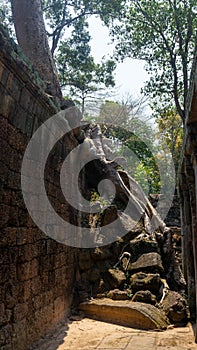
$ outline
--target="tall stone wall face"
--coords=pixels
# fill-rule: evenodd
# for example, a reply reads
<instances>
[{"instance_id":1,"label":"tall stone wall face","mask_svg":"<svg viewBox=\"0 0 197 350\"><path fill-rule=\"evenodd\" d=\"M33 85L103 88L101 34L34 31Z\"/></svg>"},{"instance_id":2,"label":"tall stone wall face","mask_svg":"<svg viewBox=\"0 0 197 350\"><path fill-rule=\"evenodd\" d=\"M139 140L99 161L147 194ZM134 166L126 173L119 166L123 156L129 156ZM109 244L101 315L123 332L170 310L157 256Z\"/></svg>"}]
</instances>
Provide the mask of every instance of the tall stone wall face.
<instances>
[{"instance_id":1,"label":"tall stone wall face","mask_svg":"<svg viewBox=\"0 0 197 350\"><path fill-rule=\"evenodd\" d=\"M192 71L190 79L190 85L187 104L187 116L185 126L185 136L182 161L180 172L180 186L181 208L181 218L183 242L183 265L185 277L187 282L188 296L191 314L194 320L197 320L197 47L196 47ZM197 341L197 331L196 333L196 343Z\"/></svg>"},{"instance_id":2,"label":"tall stone wall face","mask_svg":"<svg viewBox=\"0 0 197 350\"><path fill-rule=\"evenodd\" d=\"M36 129L47 119L56 113L56 109L42 89L42 84L32 70L17 51L17 47L10 44L4 34L0 31L0 147L1 151L0 160L0 174L2 180L0 186L0 319L0 348L5 350L12 349L19 350L30 349L33 343L56 325L68 314L72 298L72 292L75 275L75 266L76 252L74 248L70 248L51 239L39 230L30 217L24 203L21 188L21 165L27 144ZM56 164L73 146L75 142L74 137L66 136L63 141L59 142L58 149L55 156L49 159L46 174L48 195L53 201L55 208L67 219L73 215L67 204L60 200L61 196L58 184L58 174L56 170Z\"/></svg>"}]
</instances>

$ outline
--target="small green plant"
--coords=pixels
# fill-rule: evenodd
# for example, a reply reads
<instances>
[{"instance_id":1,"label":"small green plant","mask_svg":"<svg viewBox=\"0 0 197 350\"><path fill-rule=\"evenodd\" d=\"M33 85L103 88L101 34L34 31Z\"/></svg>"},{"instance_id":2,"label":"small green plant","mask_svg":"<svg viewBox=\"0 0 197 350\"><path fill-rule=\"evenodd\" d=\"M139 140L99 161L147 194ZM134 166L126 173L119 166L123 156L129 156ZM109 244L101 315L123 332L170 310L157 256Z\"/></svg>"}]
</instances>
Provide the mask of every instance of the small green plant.
<instances>
[{"instance_id":1,"label":"small green plant","mask_svg":"<svg viewBox=\"0 0 197 350\"><path fill-rule=\"evenodd\" d=\"M100 197L98 192L94 191L95 192L91 192L90 197L90 202L94 202L99 200Z\"/></svg>"},{"instance_id":2,"label":"small green plant","mask_svg":"<svg viewBox=\"0 0 197 350\"><path fill-rule=\"evenodd\" d=\"M127 283L124 283L123 289L126 291L127 291L127 295L129 299L132 298L133 294L132 292L131 285Z\"/></svg>"},{"instance_id":3,"label":"small green plant","mask_svg":"<svg viewBox=\"0 0 197 350\"><path fill-rule=\"evenodd\" d=\"M99 201L100 203L101 209L101 213L102 215L104 211L110 204L111 206L112 200L113 202L113 197L112 197L108 199L106 199L102 197L100 197L99 193L95 191L91 191L89 199L90 201L90 203L95 203L93 202Z\"/></svg>"},{"instance_id":4,"label":"small green plant","mask_svg":"<svg viewBox=\"0 0 197 350\"><path fill-rule=\"evenodd\" d=\"M129 278L129 274L128 269L125 273L126 278L128 279Z\"/></svg>"},{"instance_id":5,"label":"small green plant","mask_svg":"<svg viewBox=\"0 0 197 350\"><path fill-rule=\"evenodd\" d=\"M132 291L130 290L128 290L127 293L128 298L131 299L133 295Z\"/></svg>"}]
</instances>

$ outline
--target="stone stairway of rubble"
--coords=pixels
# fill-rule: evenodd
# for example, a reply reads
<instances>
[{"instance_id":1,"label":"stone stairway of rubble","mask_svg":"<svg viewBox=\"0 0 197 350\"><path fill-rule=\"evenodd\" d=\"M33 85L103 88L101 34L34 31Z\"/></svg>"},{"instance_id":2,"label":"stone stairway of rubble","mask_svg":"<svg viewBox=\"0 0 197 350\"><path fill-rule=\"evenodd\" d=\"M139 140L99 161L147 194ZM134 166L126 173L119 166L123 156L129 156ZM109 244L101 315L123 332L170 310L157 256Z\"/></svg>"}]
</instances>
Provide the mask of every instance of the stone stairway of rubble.
<instances>
[{"instance_id":1,"label":"stone stairway of rubble","mask_svg":"<svg viewBox=\"0 0 197 350\"><path fill-rule=\"evenodd\" d=\"M122 239L107 247L100 247L90 250L81 250L79 257L80 280L76 283L75 297L77 308L85 313L86 316L99 320L146 330L155 329L167 329L169 325L185 325L188 321L190 317L187 302L184 293L184 281L181 283L182 276L178 265L176 273L177 280L171 277L170 262L168 254L165 256L164 247L153 237L141 232L140 226L135 232L130 233L126 239ZM171 240L176 233L172 230L171 235Z\"/></svg>"}]
</instances>

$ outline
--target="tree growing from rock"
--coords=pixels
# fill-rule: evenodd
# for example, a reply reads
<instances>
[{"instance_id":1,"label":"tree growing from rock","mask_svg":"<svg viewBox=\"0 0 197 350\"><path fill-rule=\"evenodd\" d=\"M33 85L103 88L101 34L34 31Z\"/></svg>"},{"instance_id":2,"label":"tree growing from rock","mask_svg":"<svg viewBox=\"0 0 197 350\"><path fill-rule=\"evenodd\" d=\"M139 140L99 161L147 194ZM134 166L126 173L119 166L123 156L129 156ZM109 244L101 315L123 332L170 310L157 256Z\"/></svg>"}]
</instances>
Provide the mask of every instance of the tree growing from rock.
<instances>
[{"instance_id":1,"label":"tree growing from rock","mask_svg":"<svg viewBox=\"0 0 197 350\"><path fill-rule=\"evenodd\" d=\"M105 87L114 86L114 81L113 72L116 66L115 62L112 59L103 61L99 64L94 63L94 59L91 55L89 42L91 38L87 29L88 25L87 18L92 14L99 14L105 22L110 22L113 16L121 7L121 3L113 3L113 6L106 2L102 5L96 1L89 2L83 1L79 3L74 1L44 1L38 0L32 4L26 1L20 3L21 7L18 10L18 1L11 1L12 11L12 16L10 15L9 2L5 4L0 4L0 13L4 26L8 24L11 32L11 25L14 21L15 30L18 43L26 55L31 61L40 75L46 83L47 88L46 90L49 95L52 95L55 102L62 100L62 94L57 77L56 64L60 74L61 87L70 86L70 97L80 98L82 113L84 113L84 106L87 96L91 94L95 96L95 92ZM68 28L72 25L73 29L70 38L62 38L66 28ZM52 45L51 52L49 48L48 38L52 37ZM47 27L52 30L52 34L46 33L45 22L47 23ZM40 37L39 42L35 40L37 31L40 31ZM21 26L25 13L26 17L25 25ZM35 8L37 12L35 20L31 14L35 13ZM44 68L42 60L48 62ZM58 48L57 55L54 57L54 51ZM112 17L108 16L110 8ZM25 37L26 32L29 38ZM48 70L45 69L48 65Z\"/></svg>"},{"instance_id":2,"label":"tree growing from rock","mask_svg":"<svg viewBox=\"0 0 197 350\"><path fill-rule=\"evenodd\" d=\"M57 74L56 67L53 60L49 46L44 22L43 13L40 0L31 1L21 0L11 0L12 10L13 17L16 34L19 45L24 53L30 60L40 75L41 78L45 81L48 86L50 92L56 102L60 102L62 98L62 94Z\"/></svg>"}]
</instances>

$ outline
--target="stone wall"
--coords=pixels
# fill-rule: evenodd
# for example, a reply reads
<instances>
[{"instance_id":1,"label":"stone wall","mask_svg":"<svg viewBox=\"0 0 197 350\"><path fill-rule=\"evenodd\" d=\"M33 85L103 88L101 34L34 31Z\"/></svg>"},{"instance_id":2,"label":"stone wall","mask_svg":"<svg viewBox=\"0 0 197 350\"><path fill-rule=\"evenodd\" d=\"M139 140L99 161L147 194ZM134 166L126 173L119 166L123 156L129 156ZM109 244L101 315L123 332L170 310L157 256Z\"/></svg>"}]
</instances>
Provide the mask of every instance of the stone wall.
<instances>
[{"instance_id":1,"label":"stone wall","mask_svg":"<svg viewBox=\"0 0 197 350\"><path fill-rule=\"evenodd\" d=\"M165 218L164 217L164 221L168 227L179 227L181 226L180 209L180 203L179 196L176 194L174 195L172 203L163 195L157 194L150 194L149 199L154 207L157 208L158 201L161 197L162 195L162 199L164 199L163 203L164 203L162 207L160 203L159 213L160 213L163 219L164 215L165 217L166 209L167 204L169 208L170 208Z\"/></svg>"},{"instance_id":2,"label":"stone wall","mask_svg":"<svg viewBox=\"0 0 197 350\"><path fill-rule=\"evenodd\" d=\"M197 201L197 47L196 47L193 67L190 82L190 87L188 95L187 108L187 116L185 126L185 136L182 160L180 171L180 186L181 208L182 233L183 239L183 263L184 273L187 281L188 295L191 313L194 319L196 318L197 314L196 308L197 302L197 290L196 286L197 280L197 209ZM196 340L197 342L197 335Z\"/></svg>"},{"instance_id":3,"label":"stone wall","mask_svg":"<svg viewBox=\"0 0 197 350\"><path fill-rule=\"evenodd\" d=\"M39 230L29 216L23 200L20 181L20 172L23 156L28 142L35 130L48 118L57 112L55 107L44 91L44 86L31 66L19 51L18 47L6 37L4 32L0 30L0 147L1 151L0 166L1 181L0 188L0 210L1 214L0 223L0 349L5 350L12 349L19 350L30 349L31 345L66 317L68 313L72 298L72 292L75 275L75 267L76 251L49 238ZM59 145L57 154L49 159L47 170L47 185L48 195L53 201L55 207L66 218L73 214L70 210L67 203L62 203L58 185L58 174L56 170L56 163L73 147L74 138L67 136Z\"/></svg>"}]
</instances>

